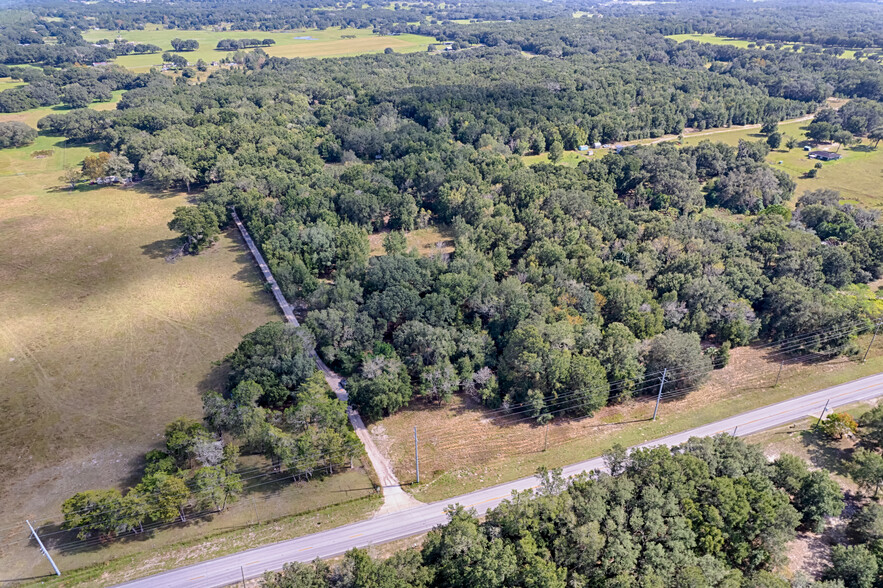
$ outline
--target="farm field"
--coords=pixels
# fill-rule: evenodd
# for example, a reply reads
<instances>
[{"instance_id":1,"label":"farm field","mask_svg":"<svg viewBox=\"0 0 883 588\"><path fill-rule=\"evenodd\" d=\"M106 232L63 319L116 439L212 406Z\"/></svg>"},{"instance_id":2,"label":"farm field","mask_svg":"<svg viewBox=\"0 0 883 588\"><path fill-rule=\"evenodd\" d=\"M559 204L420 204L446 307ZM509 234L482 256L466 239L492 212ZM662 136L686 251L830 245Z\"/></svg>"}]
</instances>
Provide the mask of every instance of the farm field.
<instances>
[{"instance_id":1,"label":"farm field","mask_svg":"<svg viewBox=\"0 0 883 588\"><path fill-rule=\"evenodd\" d=\"M430 37L407 34L392 36L380 36L367 29L350 29L330 28L322 31L314 29L279 32L246 31L183 30L177 29L139 30L125 31L93 30L85 32L83 36L87 41L94 42L104 39L112 40L119 36L130 41L155 44L162 47L164 51L172 51L171 40L177 38L198 40L200 47L195 51L180 53L192 62L202 59L209 63L225 58L229 52L215 50L218 40L226 39L256 38L260 39L271 38L276 41L275 45L263 48L271 56L294 58L298 57L309 58L336 57L382 52L388 47L399 53L426 51L428 46L437 41ZM162 65L161 53L121 56L114 61L134 71L146 71L153 67ZM340 38L349 35L356 36L351 39Z\"/></svg>"},{"instance_id":2,"label":"farm field","mask_svg":"<svg viewBox=\"0 0 883 588\"><path fill-rule=\"evenodd\" d=\"M735 46L741 48L747 48L749 44L755 43L752 41L718 36L712 33L693 34L689 34L667 35L666 37L678 42L691 41L714 44ZM845 50L839 57L846 59L854 59L855 55L855 50ZM783 49L791 51L791 47L796 43L782 43ZM768 45L772 43L765 43Z\"/></svg>"},{"instance_id":3,"label":"farm field","mask_svg":"<svg viewBox=\"0 0 883 588\"><path fill-rule=\"evenodd\" d=\"M231 352L242 336L278 314L235 230L225 232L219 242L203 255L166 260L178 247L178 237L166 227L174 209L188 201L184 194L156 193L148 189L82 188L73 192L59 188L59 170L77 163L92 150L89 146L65 147L59 138L40 135L32 146L0 151L0 172L5 186L0 197L0 238L4 243L0 274L4 286L0 298L0 407L4 416L0 439L10 449L0 457L0 499L4 502L0 522L5 541L0 556L1 581L26 576L46 564L37 551L20 541L25 517L40 524L59 519L60 503L79 489L114 486L125 487L138 472L144 452L155 447L167 422L181 416L201 416L200 391L220 385L223 374L211 364ZM354 490L357 497L372 486L365 472L356 470L334 482L342 487L298 494L298 501L285 499L287 489L276 493L299 510L317 508ZM53 108L0 116L1 120L20 120L33 124ZM64 565L76 567L98 560L94 552L74 556ZM171 539L179 541L196 531L187 529ZM51 155L34 158L33 151L52 149ZM112 102L92 105L99 108L113 108ZM277 517L291 513L276 507Z\"/></svg>"},{"instance_id":4,"label":"farm field","mask_svg":"<svg viewBox=\"0 0 883 588\"><path fill-rule=\"evenodd\" d=\"M715 371L707 385L685 397L661 403L658 421L650 421L656 399L646 397L601 409L593 418L569 421L558 418L545 429L528 421L509 423L504 419L493 422L487 420L495 414L458 395L448 406L436 407L413 403L411 407L368 427L377 443L391 458L402 483L414 482L413 431L417 427L420 451L421 484L409 487L412 494L423 502L441 500L480 488L531 475L541 464L553 468L598 456L615 442L629 446L714 421L749 410L878 372L883 368L883 347L878 341L865 364L843 358L808 365L798 364L784 366L779 386L773 387L780 361L752 348L735 348L727 368ZM859 337L859 345L867 345L871 335Z\"/></svg>"}]
</instances>

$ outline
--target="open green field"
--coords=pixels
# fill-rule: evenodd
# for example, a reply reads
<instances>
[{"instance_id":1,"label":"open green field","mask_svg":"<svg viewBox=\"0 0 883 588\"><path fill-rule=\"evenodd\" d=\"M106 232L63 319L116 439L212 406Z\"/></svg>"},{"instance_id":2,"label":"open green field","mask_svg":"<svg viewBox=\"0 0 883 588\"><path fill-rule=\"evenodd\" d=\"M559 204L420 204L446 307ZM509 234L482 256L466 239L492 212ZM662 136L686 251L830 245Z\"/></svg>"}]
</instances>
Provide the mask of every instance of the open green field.
<instances>
[{"instance_id":1,"label":"open green field","mask_svg":"<svg viewBox=\"0 0 883 588\"><path fill-rule=\"evenodd\" d=\"M813 168L816 162L808 158L802 146L806 140L805 128L809 121L779 124L779 131L785 135L797 138L802 145L790 150L783 146L779 149L771 151L767 157L767 162L788 172L797 182L794 201L807 190L830 188L840 192L843 200L871 208L882 208L883 202L883 148L872 149L867 142L839 149L842 159L824 163L815 178L805 177L806 172ZM740 139L752 141L765 140L766 136L759 134L759 128L711 131L701 134L684 136L684 145L695 145L705 139L730 145L737 145ZM835 145L812 145L813 149L838 151Z\"/></svg>"},{"instance_id":2,"label":"open green field","mask_svg":"<svg viewBox=\"0 0 883 588\"><path fill-rule=\"evenodd\" d=\"M724 37L711 33L695 34L689 34L667 35L667 37L677 42L692 41L714 44L735 46L742 48L748 48L748 45L754 43L753 41ZM855 59L855 50L845 50L839 57L847 59ZM795 43L781 43L783 50L791 51ZM773 43L766 42L766 46ZM799 51L803 51L802 46Z\"/></svg>"},{"instance_id":3,"label":"open green field","mask_svg":"<svg viewBox=\"0 0 883 588\"><path fill-rule=\"evenodd\" d=\"M578 151L564 151L562 157L557 164L569 167L576 167L581 161L588 160L598 157L603 157L609 150L605 150L600 149L594 150L594 154L591 156L586 155ZM548 152L545 152L538 155L528 155L522 156L522 160L526 165L531 166L540 163L549 163Z\"/></svg>"},{"instance_id":4,"label":"open green field","mask_svg":"<svg viewBox=\"0 0 883 588\"><path fill-rule=\"evenodd\" d=\"M197 40L201 45L196 51L180 53L193 63L200 59L210 63L224 58L230 52L214 50L220 39L273 38L277 44L263 48L271 56L294 58L298 57L309 58L336 57L383 52L388 47L399 53L426 51L429 44L437 42L433 37L407 34L392 36L375 35L370 29L353 29L330 28L322 31L314 29L279 32L249 31L182 30L176 29L141 30L125 31L91 30L82 34L87 41L96 42L102 39L114 40L118 36L130 41L155 44L167 51L172 51L171 40L177 38ZM153 67L162 65L161 53L120 56L115 62L134 71L146 71ZM355 36L348 40L342 36Z\"/></svg>"}]
</instances>

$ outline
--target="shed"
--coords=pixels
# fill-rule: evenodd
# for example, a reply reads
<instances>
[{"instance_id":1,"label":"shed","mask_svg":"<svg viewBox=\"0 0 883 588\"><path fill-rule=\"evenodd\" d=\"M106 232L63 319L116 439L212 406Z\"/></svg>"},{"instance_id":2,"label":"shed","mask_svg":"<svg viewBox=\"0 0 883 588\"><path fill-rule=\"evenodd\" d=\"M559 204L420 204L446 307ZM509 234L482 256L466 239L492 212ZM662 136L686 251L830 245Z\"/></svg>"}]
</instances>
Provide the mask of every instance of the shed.
<instances>
[{"instance_id":1,"label":"shed","mask_svg":"<svg viewBox=\"0 0 883 588\"><path fill-rule=\"evenodd\" d=\"M585 152L589 151L589 146L587 145L581 145L577 147L580 152Z\"/></svg>"},{"instance_id":2,"label":"shed","mask_svg":"<svg viewBox=\"0 0 883 588\"><path fill-rule=\"evenodd\" d=\"M840 159L842 156L838 153L826 151L811 151L808 155L809 158L824 161L831 161Z\"/></svg>"}]
</instances>

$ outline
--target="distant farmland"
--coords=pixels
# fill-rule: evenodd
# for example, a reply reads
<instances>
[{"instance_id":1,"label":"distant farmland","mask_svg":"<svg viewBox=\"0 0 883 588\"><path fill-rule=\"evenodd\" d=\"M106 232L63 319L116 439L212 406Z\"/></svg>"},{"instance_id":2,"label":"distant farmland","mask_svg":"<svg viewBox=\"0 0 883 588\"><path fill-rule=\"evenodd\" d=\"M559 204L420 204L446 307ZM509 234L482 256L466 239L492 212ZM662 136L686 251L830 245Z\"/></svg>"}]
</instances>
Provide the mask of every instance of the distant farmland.
<instances>
[{"instance_id":1,"label":"distant farmland","mask_svg":"<svg viewBox=\"0 0 883 588\"><path fill-rule=\"evenodd\" d=\"M223 58L230 52L214 50L221 39L240 39L244 38L273 39L276 44L263 48L269 55L292 58L298 57L309 58L336 57L383 52L386 47L400 53L426 51L429 45L437 40L427 36L407 34L391 36L380 36L367 29L350 29L330 28L322 31L312 29L281 32L190 30L168 29L125 31L93 30L85 32L83 36L89 43L105 39L112 41L119 36L127 40L140 43L151 43L162 47L164 51L172 51L171 40L176 38L197 40L201 46L195 51L180 53L192 62L202 59L209 63ZM116 59L117 63L135 71L146 71L163 63L161 53L122 56Z\"/></svg>"}]
</instances>

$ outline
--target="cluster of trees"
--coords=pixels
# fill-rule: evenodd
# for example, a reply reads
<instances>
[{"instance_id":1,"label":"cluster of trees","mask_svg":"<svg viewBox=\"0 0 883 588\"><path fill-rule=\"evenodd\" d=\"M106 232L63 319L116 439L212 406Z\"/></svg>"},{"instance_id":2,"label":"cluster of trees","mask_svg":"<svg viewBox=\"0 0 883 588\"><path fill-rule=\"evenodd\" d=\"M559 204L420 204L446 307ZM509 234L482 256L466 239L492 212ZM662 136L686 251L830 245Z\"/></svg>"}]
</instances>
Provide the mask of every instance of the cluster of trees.
<instances>
[{"instance_id":1,"label":"cluster of trees","mask_svg":"<svg viewBox=\"0 0 883 588\"><path fill-rule=\"evenodd\" d=\"M175 38L170 41L172 46L175 51L193 51L198 49L200 45L199 45L198 41L191 39L185 39Z\"/></svg>"},{"instance_id":2,"label":"cluster of trees","mask_svg":"<svg viewBox=\"0 0 883 588\"><path fill-rule=\"evenodd\" d=\"M240 441L244 450L265 455L295 479L309 478L314 475L332 473L344 467L363 452L363 447L349 424L345 403L337 399L316 367L312 336L307 330L283 323L274 322L266 324L244 338L235 352L227 358L231 371L227 394L208 392L204 398L206 420L213 430L227 432Z\"/></svg>"},{"instance_id":3,"label":"cluster of trees","mask_svg":"<svg viewBox=\"0 0 883 588\"><path fill-rule=\"evenodd\" d=\"M268 323L247 336L227 359L231 369L228 389L225 394L210 391L204 395L205 423L180 418L167 426L165 449L148 452L142 481L124 494L115 489L83 491L63 503L64 529L76 531L80 540L95 536L105 539L124 533L144 531L144 525L186 521L189 515L222 510L243 491L242 479L236 472L236 463L240 452L266 455L281 479L304 480L317 475L331 474L351 464L365 450L349 424L345 403L335 397L316 366L310 333L283 323Z\"/></svg>"},{"instance_id":4,"label":"cluster of trees","mask_svg":"<svg viewBox=\"0 0 883 588\"><path fill-rule=\"evenodd\" d=\"M112 65L98 68L19 68L0 65L0 77L10 77L28 84L0 92L0 112L18 112L38 107L62 104L71 108L84 108L94 101L111 101L113 91L130 89L144 84L145 77L133 74L124 68Z\"/></svg>"},{"instance_id":5,"label":"cluster of trees","mask_svg":"<svg viewBox=\"0 0 883 588\"><path fill-rule=\"evenodd\" d=\"M255 47L265 47L275 44L275 40L271 38L260 39L248 38L243 38L239 39L223 39L218 42L216 48L217 50L226 51L233 51Z\"/></svg>"},{"instance_id":6,"label":"cluster of trees","mask_svg":"<svg viewBox=\"0 0 883 588\"><path fill-rule=\"evenodd\" d=\"M75 532L80 540L94 537L108 539L123 533L142 533L146 524L161 524L176 521L186 522L188 514L209 511L221 511L243 491L241 476L235 472L238 449L236 445L227 443L211 433L199 422L180 418L169 424L165 432L165 450L152 450L146 454L143 476L139 483L124 494L116 489L89 490L77 493L63 503L62 510L64 517L62 528Z\"/></svg>"},{"instance_id":7,"label":"cluster of trees","mask_svg":"<svg viewBox=\"0 0 883 588\"><path fill-rule=\"evenodd\" d=\"M31 144L37 138L37 131L28 125L18 121L6 121L0 123L0 148L19 147Z\"/></svg>"},{"instance_id":8,"label":"cluster of trees","mask_svg":"<svg viewBox=\"0 0 883 588\"><path fill-rule=\"evenodd\" d=\"M807 136L815 141L824 142L829 141L847 145L855 141L855 138L867 137L874 147L883 139L883 106L880 102L863 99L856 99L845 104L838 110L827 108L820 110L814 117L807 129Z\"/></svg>"},{"instance_id":9,"label":"cluster of trees","mask_svg":"<svg viewBox=\"0 0 883 588\"><path fill-rule=\"evenodd\" d=\"M319 587L447 587L492 588L504 586L543 586L549 588L572 586L709 586L790 588L791 583L773 573L797 529L820 530L829 516L840 514L844 506L841 490L825 471L800 470L793 456L783 456L770 465L760 449L725 435L713 438L693 439L680 447L637 450L628 455L618 447L605 456L609 473L595 472L564 481L558 471L540 471L538 491L517 493L487 514L481 523L473 512L456 505L450 508L448 522L431 531L421 547L400 551L387 560L374 560L363 550L351 550L340 563L288 563L282 572L266 574L263 585L268 588ZM818 588L843 585L819 583Z\"/></svg>"}]
</instances>

